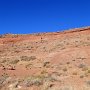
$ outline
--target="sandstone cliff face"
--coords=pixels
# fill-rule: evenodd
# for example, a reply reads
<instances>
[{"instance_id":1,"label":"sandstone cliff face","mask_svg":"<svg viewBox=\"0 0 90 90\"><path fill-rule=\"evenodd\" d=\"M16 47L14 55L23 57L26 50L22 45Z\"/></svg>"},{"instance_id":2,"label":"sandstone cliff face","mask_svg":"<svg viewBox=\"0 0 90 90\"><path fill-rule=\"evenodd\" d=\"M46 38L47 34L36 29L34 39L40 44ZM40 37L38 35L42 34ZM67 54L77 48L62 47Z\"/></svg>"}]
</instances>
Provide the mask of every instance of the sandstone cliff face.
<instances>
[{"instance_id":1,"label":"sandstone cliff face","mask_svg":"<svg viewBox=\"0 0 90 90\"><path fill-rule=\"evenodd\" d=\"M1 35L0 38L0 90L90 90L90 27L85 27L87 28L81 28L63 31L63 32L43 33L33 34L23 35L9 34Z\"/></svg>"}]
</instances>

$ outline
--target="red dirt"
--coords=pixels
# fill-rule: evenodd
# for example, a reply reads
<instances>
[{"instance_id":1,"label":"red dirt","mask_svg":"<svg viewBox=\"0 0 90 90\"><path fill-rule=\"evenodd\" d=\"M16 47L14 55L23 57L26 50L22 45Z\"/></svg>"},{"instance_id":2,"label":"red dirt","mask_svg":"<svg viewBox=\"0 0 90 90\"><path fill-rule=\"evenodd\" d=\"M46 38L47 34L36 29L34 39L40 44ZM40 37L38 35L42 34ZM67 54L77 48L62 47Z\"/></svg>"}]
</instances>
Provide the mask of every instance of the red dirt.
<instances>
[{"instance_id":1,"label":"red dirt","mask_svg":"<svg viewBox=\"0 0 90 90\"><path fill-rule=\"evenodd\" d=\"M22 79L24 80L19 83L20 88L18 87L11 87L13 84L13 82L9 83L5 83L6 81L0 84L1 88L0 90L35 90L67 90L65 89L68 85L69 90L73 90L69 88L74 88L74 90L85 90L90 90L90 86L88 87L86 82L89 81L90 81L90 27L85 27L87 28L83 28L68 30L61 32L46 33L21 35L8 34L2 36L4 37L0 38L0 81L3 74L3 78L5 74L9 76L8 77L6 80L11 77L11 78L9 81L9 82L13 80L14 82L19 80L16 79ZM39 76L45 75L44 76L50 76L49 75L55 79L53 82L49 80L49 77L47 81L48 85L45 86L45 82L43 80L43 84L38 87L39 86L35 85L34 84L28 87L24 85L23 86L23 81L32 76ZM54 84L51 88L49 85L50 83ZM6 87L2 87L3 84ZM8 86L11 85L10 87Z\"/></svg>"}]
</instances>

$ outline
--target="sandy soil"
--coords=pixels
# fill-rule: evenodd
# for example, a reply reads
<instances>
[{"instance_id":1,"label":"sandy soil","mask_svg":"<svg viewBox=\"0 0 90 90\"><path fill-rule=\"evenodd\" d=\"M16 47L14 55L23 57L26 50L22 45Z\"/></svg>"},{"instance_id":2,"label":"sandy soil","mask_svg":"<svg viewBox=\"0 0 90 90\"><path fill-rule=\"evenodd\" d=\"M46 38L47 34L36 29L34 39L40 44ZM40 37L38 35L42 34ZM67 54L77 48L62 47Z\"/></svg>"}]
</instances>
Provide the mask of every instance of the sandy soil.
<instances>
[{"instance_id":1,"label":"sandy soil","mask_svg":"<svg viewBox=\"0 0 90 90\"><path fill-rule=\"evenodd\" d=\"M21 35L9 34L1 35L0 38L0 90L90 90L90 27L85 27L87 28L83 28L68 30L62 32L44 33L33 34Z\"/></svg>"}]
</instances>

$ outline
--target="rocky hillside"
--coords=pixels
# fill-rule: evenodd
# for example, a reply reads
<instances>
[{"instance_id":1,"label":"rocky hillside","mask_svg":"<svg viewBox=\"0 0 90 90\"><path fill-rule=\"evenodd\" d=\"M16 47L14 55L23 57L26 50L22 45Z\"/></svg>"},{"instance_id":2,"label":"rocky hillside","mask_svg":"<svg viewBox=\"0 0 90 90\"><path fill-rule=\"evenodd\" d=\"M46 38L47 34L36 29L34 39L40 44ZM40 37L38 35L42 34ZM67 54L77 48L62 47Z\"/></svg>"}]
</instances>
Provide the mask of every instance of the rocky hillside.
<instances>
[{"instance_id":1,"label":"rocky hillside","mask_svg":"<svg viewBox=\"0 0 90 90\"><path fill-rule=\"evenodd\" d=\"M90 27L86 27L84 28L80 28L68 30L61 32L46 33L28 34L27 35L11 34L0 35L0 90L90 90Z\"/></svg>"}]
</instances>

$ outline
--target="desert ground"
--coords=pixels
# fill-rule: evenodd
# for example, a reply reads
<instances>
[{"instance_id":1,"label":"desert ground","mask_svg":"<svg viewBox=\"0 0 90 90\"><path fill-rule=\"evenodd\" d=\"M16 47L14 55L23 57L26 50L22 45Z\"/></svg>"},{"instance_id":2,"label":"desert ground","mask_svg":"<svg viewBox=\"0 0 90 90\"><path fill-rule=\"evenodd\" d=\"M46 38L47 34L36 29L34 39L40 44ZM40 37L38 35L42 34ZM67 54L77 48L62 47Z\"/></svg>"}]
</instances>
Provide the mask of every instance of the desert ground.
<instances>
[{"instance_id":1,"label":"desert ground","mask_svg":"<svg viewBox=\"0 0 90 90\"><path fill-rule=\"evenodd\" d=\"M77 28L60 32L44 33L26 34L8 34L0 35L0 90L90 90L90 27L87 27L83 28Z\"/></svg>"}]
</instances>

